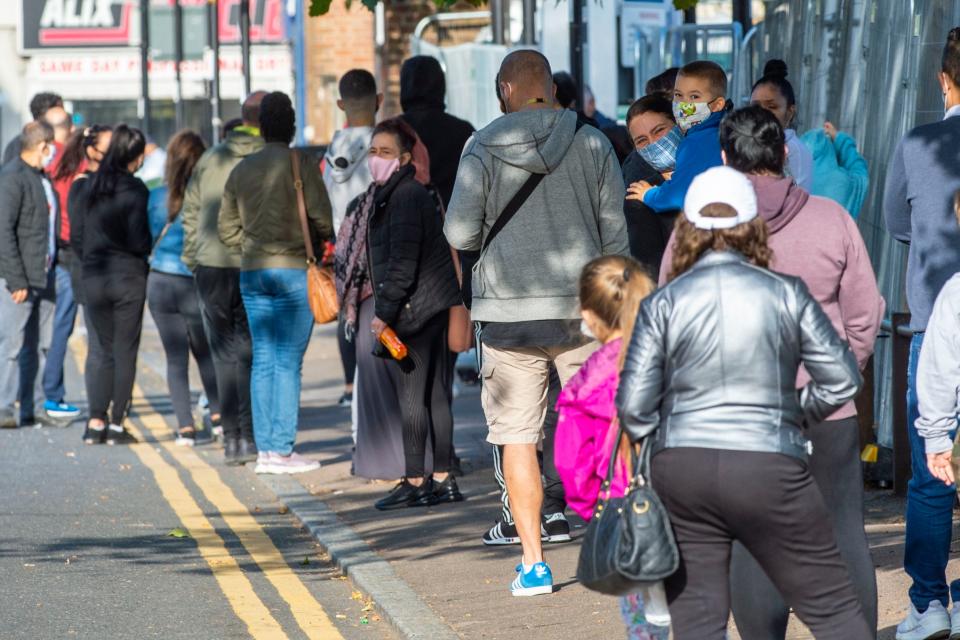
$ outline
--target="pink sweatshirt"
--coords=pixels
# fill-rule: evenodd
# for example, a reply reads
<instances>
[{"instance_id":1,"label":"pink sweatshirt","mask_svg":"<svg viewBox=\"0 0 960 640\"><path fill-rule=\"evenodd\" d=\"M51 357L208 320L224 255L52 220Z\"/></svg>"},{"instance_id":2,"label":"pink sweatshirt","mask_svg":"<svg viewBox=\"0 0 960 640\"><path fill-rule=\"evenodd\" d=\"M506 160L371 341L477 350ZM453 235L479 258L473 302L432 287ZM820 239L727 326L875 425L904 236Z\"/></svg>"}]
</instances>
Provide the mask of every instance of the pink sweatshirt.
<instances>
[{"instance_id":1,"label":"pink sweatshirt","mask_svg":"<svg viewBox=\"0 0 960 640\"><path fill-rule=\"evenodd\" d=\"M613 421L616 415L615 400L619 378L619 354L622 341L618 339L603 346L592 355L562 390L557 405L559 415L554 452L556 467L563 484L568 506L584 519L590 520L602 484L606 477L611 454L616 446L617 424ZM611 497L623 496L627 485L626 470L619 464L611 488Z\"/></svg>"},{"instance_id":2,"label":"pink sweatshirt","mask_svg":"<svg viewBox=\"0 0 960 640\"><path fill-rule=\"evenodd\" d=\"M829 318L839 335L848 342L862 369L872 354L885 307L865 245L856 223L838 203L828 199L810 195L788 178L748 175L757 193L760 216L765 220L770 231L769 245L773 252L772 270L801 278ZM671 269L673 242L671 238L663 258L660 279L662 285ZM852 401L830 416L830 421L848 418L858 414ZM801 366L797 380L798 389L807 384L811 378Z\"/></svg>"}]
</instances>

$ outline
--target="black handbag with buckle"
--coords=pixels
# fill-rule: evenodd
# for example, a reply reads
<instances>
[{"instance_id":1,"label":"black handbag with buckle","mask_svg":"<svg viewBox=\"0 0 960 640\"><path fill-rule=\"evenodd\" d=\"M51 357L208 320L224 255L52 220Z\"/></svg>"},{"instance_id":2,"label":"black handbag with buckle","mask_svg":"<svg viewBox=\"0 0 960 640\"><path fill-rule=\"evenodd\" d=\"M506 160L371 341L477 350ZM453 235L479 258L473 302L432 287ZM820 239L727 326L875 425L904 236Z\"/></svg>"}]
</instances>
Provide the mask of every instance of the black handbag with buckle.
<instances>
[{"instance_id":1,"label":"black handbag with buckle","mask_svg":"<svg viewBox=\"0 0 960 640\"><path fill-rule=\"evenodd\" d=\"M621 596L670 577L679 568L679 553L666 509L649 483L650 446L644 439L634 465L636 472L630 479L625 496L611 498L610 493L621 439L625 431L621 428L612 453L606 479L602 485L595 509L584 537L578 561L577 580L587 588L605 594Z\"/></svg>"}]
</instances>

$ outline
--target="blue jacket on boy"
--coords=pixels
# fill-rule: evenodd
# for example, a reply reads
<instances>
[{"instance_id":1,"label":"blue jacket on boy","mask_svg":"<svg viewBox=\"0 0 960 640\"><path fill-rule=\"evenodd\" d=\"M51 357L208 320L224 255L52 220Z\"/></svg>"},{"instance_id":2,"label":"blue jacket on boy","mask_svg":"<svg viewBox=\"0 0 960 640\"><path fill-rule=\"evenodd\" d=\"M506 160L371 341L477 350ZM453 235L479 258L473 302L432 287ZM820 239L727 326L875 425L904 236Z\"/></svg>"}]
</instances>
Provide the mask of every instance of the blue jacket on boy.
<instances>
[{"instance_id":1,"label":"blue jacket on boy","mask_svg":"<svg viewBox=\"0 0 960 640\"><path fill-rule=\"evenodd\" d=\"M714 112L708 119L690 129L678 147L675 168L672 178L662 184L647 191L643 202L657 213L676 211L682 209L686 193L694 178L708 169L722 164L719 136L719 124L727 112Z\"/></svg>"}]
</instances>

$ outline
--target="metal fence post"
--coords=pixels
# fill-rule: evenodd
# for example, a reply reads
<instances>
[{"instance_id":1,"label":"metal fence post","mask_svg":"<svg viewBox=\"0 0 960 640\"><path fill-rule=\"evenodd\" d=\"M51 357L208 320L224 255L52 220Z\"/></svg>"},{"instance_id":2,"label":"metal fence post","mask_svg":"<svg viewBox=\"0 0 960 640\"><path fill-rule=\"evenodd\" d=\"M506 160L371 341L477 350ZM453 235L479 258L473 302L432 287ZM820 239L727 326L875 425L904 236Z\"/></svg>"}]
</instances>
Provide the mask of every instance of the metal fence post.
<instances>
[{"instance_id":1,"label":"metal fence post","mask_svg":"<svg viewBox=\"0 0 960 640\"><path fill-rule=\"evenodd\" d=\"M911 477L911 451L908 430L907 404L906 400L907 390L907 373L911 339L908 327L911 317L909 313L895 313L891 315L892 325L893 354L892 377L893 457L894 493L900 497L906 494L907 484Z\"/></svg>"}]
</instances>

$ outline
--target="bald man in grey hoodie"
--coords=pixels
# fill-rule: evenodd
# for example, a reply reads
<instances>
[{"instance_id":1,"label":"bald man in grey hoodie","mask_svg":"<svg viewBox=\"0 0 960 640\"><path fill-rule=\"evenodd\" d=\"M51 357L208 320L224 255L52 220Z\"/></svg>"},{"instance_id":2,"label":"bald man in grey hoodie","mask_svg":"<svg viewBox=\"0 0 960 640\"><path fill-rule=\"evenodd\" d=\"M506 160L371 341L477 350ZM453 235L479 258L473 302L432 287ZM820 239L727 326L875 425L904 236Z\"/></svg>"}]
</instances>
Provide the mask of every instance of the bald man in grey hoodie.
<instances>
[{"instance_id":1,"label":"bald man in grey hoodie","mask_svg":"<svg viewBox=\"0 0 960 640\"><path fill-rule=\"evenodd\" d=\"M514 518L523 549L522 565L510 589L517 596L552 593L552 574L543 559L540 527L542 491L536 452L546 407L546 392L551 364L565 384L597 346L579 332L577 289L581 268L590 260L603 255L629 253L622 203L625 189L616 155L605 135L588 125L580 126L575 112L558 109L549 61L538 52L525 50L511 53L504 60L497 78L498 95L504 115L477 133L466 143L445 225L445 233L451 245L459 250L483 252L474 270L472 318L481 325L482 401L488 424L488 442L504 446L503 467ZM510 207L516 211L509 223L497 222Z\"/></svg>"}]
</instances>

